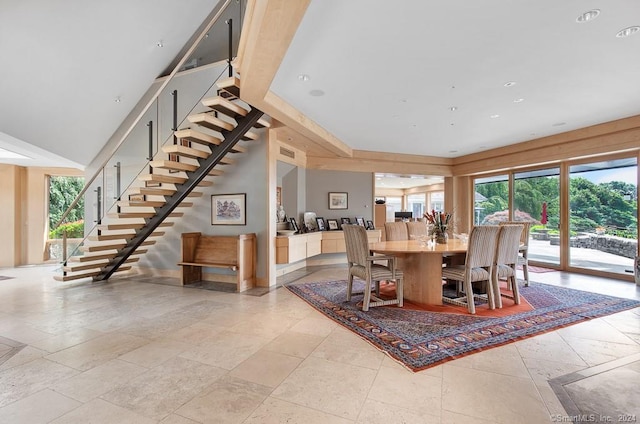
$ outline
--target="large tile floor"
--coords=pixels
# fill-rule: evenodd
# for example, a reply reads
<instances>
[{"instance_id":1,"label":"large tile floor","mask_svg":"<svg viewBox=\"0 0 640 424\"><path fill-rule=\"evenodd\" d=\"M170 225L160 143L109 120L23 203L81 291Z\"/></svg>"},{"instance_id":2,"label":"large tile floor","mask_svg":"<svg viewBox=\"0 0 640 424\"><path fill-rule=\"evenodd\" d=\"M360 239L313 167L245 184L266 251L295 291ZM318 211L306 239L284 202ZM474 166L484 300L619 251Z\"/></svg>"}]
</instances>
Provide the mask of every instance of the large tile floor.
<instances>
[{"instance_id":1,"label":"large tile floor","mask_svg":"<svg viewBox=\"0 0 640 424\"><path fill-rule=\"evenodd\" d=\"M15 278L0 280L0 423L162 423L166 424L209 423L421 423L464 424L572 422L556 394L560 388L579 410L601 408L592 412L640 415L640 308L597 319L459 359L418 373L410 372L367 343L325 317L282 287L257 296L148 283L149 279L114 279L108 283L77 282L63 283L53 282L53 267L0 268L0 275ZM640 290L632 284L555 272L531 275L536 280L640 299ZM345 277L343 268L322 268L302 278L309 281Z\"/></svg>"}]
</instances>

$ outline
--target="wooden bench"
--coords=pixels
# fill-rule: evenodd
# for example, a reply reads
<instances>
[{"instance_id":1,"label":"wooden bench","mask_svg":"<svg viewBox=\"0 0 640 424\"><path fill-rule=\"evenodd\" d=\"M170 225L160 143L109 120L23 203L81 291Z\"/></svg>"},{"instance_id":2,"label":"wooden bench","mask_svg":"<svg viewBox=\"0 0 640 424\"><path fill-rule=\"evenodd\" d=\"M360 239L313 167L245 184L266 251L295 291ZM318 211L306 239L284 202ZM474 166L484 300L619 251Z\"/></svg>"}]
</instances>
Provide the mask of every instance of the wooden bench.
<instances>
[{"instance_id":1,"label":"wooden bench","mask_svg":"<svg viewBox=\"0 0 640 424\"><path fill-rule=\"evenodd\" d=\"M182 276L181 281L183 285L188 284L202 280L202 268L227 268L236 272L236 286L239 293L255 286L256 278L256 235L253 233L234 236L215 236L203 235L199 232L183 233L181 240L181 254L182 260L178 263L182 268Z\"/></svg>"}]
</instances>

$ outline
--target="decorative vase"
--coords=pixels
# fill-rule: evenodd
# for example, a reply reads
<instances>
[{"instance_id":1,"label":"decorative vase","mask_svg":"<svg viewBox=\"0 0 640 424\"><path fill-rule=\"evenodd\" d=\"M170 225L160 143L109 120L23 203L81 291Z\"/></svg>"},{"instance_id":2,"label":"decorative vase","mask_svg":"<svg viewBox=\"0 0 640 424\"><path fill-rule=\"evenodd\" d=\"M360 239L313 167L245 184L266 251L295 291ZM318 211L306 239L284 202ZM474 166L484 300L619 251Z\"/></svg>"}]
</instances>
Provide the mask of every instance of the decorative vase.
<instances>
[{"instance_id":1,"label":"decorative vase","mask_svg":"<svg viewBox=\"0 0 640 424\"><path fill-rule=\"evenodd\" d=\"M448 240L448 234L445 232L437 232L436 235L435 240L437 244L446 244Z\"/></svg>"}]
</instances>

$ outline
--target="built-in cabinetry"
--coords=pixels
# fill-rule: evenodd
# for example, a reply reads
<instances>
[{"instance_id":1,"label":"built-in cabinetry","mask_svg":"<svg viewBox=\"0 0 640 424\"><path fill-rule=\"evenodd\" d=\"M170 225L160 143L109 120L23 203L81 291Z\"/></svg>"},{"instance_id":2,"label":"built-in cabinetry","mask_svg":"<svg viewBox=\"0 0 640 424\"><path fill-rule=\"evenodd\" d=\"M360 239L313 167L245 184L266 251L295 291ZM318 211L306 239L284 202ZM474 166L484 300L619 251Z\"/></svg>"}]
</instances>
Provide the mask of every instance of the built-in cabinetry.
<instances>
[{"instance_id":1,"label":"built-in cabinetry","mask_svg":"<svg viewBox=\"0 0 640 424\"><path fill-rule=\"evenodd\" d=\"M343 231L325 231L286 236L280 236L276 237L276 264L282 264L293 263L319 254L347 252L344 237ZM367 233L370 244L381 240L381 230L368 230Z\"/></svg>"},{"instance_id":2,"label":"built-in cabinetry","mask_svg":"<svg viewBox=\"0 0 640 424\"><path fill-rule=\"evenodd\" d=\"M393 206L385 204L374 204L374 226L377 228L383 228L385 222L393 222L394 220Z\"/></svg>"}]
</instances>

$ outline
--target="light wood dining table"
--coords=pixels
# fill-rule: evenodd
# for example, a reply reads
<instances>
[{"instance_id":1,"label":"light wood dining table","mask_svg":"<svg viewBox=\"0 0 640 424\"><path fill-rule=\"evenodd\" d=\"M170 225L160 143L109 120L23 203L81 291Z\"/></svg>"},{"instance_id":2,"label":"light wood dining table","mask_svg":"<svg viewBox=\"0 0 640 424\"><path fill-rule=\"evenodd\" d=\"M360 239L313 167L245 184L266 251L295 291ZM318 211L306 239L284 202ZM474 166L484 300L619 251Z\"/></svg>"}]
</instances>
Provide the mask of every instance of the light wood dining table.
<instances>
[{"instance_id":1,"label":"light wood dining table","mask_svg":"<svg viewBox=\"0 0 640 424\"><path fill-rule=\"evenodd\" d=\"M457 239L451 239L445 244L439 244L427 245L417 240L391 241L373 243L369 246L372 252L396 256L398 260L398 269L402 270L404 275L404 299L417 303L429 305L442 305L442 272L443 256L448 255L459 255L463 264L468 243Z\"/></svg>"}]
</instances>

